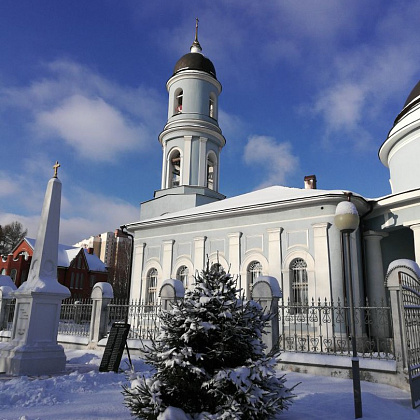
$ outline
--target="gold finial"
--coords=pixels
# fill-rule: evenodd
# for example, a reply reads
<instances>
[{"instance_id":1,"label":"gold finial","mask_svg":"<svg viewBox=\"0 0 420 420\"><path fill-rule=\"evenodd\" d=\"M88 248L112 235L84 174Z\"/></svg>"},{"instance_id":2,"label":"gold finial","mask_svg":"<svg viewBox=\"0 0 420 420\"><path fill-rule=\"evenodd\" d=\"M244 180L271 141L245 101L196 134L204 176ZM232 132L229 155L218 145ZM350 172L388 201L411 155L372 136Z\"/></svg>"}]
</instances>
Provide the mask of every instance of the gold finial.
<instances>
[{"instance_id":1,"label":"gold finial","mask_svg":"<svg viewBox=\"0 0 420 420\"><path fill-rule=\"evenodd\" d=\"M196 18L195 34L195 41L198 42L198 24L199 20L200 19Z\"/></svg>"},{"instance_id":2,"label":"gold finial","mask_svg":"<svg viewBox=\"0 0 420 420\"><path fill-rule=\"evenodd\" d=\"M199 20L200 19L196 18L195 37L194 41L190 49L191 52L201 52L202 50L201 46L198 40L198 24Z\"/></svg>"},{"instance_id":3,"label":"gold finial","mask_svg":"<svg viewBox=\"0 0 420 420\"><path fill-rule=\"evenodd\" d=\"M62 165L60 165L57 160L54 166L53 164L54 174L54 176L52 177L57 178L57 176L58 168Z\"/></svg>"}]
</instances>

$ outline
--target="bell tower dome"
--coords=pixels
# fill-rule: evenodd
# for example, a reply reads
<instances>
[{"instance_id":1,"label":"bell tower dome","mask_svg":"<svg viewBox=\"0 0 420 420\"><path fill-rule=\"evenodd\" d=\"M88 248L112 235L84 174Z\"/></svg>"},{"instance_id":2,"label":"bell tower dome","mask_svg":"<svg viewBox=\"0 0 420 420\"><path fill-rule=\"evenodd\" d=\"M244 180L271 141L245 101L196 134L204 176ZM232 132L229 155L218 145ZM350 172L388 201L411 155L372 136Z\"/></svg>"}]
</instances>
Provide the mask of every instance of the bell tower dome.
<instances>
[{"instance_id":1,"label":"bell tower dome","mask_svg":"<svg viewBox=\"0 0 420 420\"><path fill-rule=\"evenodd\" d=\"M166 85L169 96L167 121L159 137L163 155L162 166L161 189L155 192L155 199L143 204L141 210L141 219L157 216L164 213L172 212L205 204L225 198L219 191L220 153L226 142L218 123L218 113L219 97L222 87L216 76L216 71L212 61L203 55L201 46L198 40L198 19L196 19L195 38L189 52L180 58L175 65L173 73Z\"/></svg>"},{"instance_id":2,"label":"bell tower dome","mask_svg":"<svg viewBox=\"0 0 420 420\"><path fill-rule=\"evenodd\" d=\"M379 150L379 158L384 165L389 168L391 189L393 194L420 188L420 167L418 159L420 152L420 82L418 82L407 98L402 110L396 118L393 126L389 133L387 138Z\"/></svg>"}]
</instances>

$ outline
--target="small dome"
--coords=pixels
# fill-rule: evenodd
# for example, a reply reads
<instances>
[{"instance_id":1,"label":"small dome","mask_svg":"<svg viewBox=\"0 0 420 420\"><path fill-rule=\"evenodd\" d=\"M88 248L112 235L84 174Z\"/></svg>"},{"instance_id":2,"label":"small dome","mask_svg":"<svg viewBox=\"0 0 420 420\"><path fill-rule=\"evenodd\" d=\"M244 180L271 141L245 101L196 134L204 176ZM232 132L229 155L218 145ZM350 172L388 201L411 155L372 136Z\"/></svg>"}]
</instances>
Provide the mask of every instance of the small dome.
<instances>
[{"instance_id":1,"label":"small dome","mask_svg":"<svg viewBox=\"0 0 420 420\"><path fill-rule=\"evenodd\" d=\"M174 75L184 70L197 70L205 72L211 75L216 79L216 73L215 68L212 62L206 57L199 52L190 52L181 57L177 62L174 68Z\"/></svg>"},{"instance_id":2,"label":"small dome","mask_svg":"<svg viewBox=\"0 0 420 420\"><path fill-rule=\"evenodd\" d=\"M406 103L405 101L404 107L405 107L413 100L419 96L420 96L420 81L419 81L412 90L407 98Z\"/></svg>"},{"instance_id":3,"label":"small dome","mask_svg":"<svg viewBox=\"0 0 420 420\"><path fill-rule=\"evenodd\" d=\"M394 122L394 125L411 110L412 107L420 102L420 81L419 81L412 90L408 96L401 112L399 113Z\"/></svg>"},{"instance_id":4,"label":"small dome","mask_svg":"<svg viewBox=\"0 0 420 420\"><path fill-rule=\"evenodd\" d=\"M178 60L175 66L173 74L176 74L184 70L197 70L205 72L211 75L216 79L216 73L215 68L212 62L201 53L202 49L200 44L198 40L198 17L196 20L195 34L195 38L191 47L190 48L190 53L186 54Z\"/></svg>"}]
</instances>

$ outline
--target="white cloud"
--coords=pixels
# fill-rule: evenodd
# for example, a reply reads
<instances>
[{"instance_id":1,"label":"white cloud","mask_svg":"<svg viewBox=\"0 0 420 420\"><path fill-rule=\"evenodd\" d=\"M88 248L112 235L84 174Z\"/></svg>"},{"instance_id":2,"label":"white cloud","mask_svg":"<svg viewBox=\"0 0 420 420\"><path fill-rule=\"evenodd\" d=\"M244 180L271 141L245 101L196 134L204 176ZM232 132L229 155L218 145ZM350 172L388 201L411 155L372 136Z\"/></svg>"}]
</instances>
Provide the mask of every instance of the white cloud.
<instances>
[{"instance_id":1,"label":"white cloud","mask_svg":"<svg viewBox=\"0 0 420 420\"><path fill-rule=\"evenodd\" d=\"M123 86L109 80L86 67L72 61L64 60L57 60L42 66L47 72L47 76L31 82L27 87L11 87L0 89L0 107L18 107L28 114L27 121L32 123L32 128L40 140L57 142L57 137L62 139L82 157L88 160L105 161L116 160L121 153L134 150L143 151L147 148L161 127L160 115L164 115L166 97L161 99L154 89L142 87L131 87Z\"/></svg>"},{"instance_id":2,"label":"white cloud","mask_svg":"<svg viewBox=\"0 0 420 420\"><path fill-rule=\"evenodd\" d=\"M309 112L317 117L321 117L324 123L326 144L342 142L344 137L356 147L360 146L360 133L364 131L365 146L369 148L373 141L377 143L378 139L372 139L368 132L370 126L390 124L389 117L382 119L384 110L392 100L402 107L405 97L401 97L401 90L407 88L406 96L414 85L408 86L415 80L418 69L418 57L420 49L416 43L409 43L392 35L399 32L399 27L390 28L390 22L398 23L398 20L387 21L388 34L379 38L374 38L364 45L359 45L350 50L345 50L337 52L334 62L330 69L324 71L327 81L323 83L309 107ZM395 117L402 108L396 108Z\"/></svg>"},{"instance_id":3,"label":"white cloud","mask_svg":"<svg viewBox=\"0 0 420 420\"><path fill-rule=\"evenodd\" d=\"M261 188L273 185L280 185L285 183L287 176L291 175L297 170L299 163L298 159L292 152L291 144L288 142L277 143L274 138L265 136L257 136L255 135L250 137L245 147L244 154L244 159L246 164L261 167L264 180L257 188Z\"/></svg>"},{"instance_id":4,"label":"white cloud","mask_svg":"<svg viewBox=\"0 0 420 420\"><path fill-rule=\"evenodd\" d=\"M141 140L147 136L141 126L134 124L122 115L120 111L110 105L100 98L90 99L80 95L75 95L65 100L59 107L39 113L36 117L36 122L41 134L50 131L63 139L76 150L79 155L90 158L90 160L111 161L115 159L115 154L127 150L131 150L141 145Z\"/></svg>"},{"instance_id":5,"label":"white cloud","mask_svg":"<svg viewBox=\"0 0 420 420\"><path fill-rule=\"evenodd\" d=\"M20 192L20 187L8 174L3 171L0 171L0 198L4 199L6 197L21 193Z\"/></svg>"},{"instance_id":6,"label":"white cloud","mask_svg":"<svg viewBox=\"0 0 420 420\"><path fill-rule=\"evenodd\" d=\"M94 235L109 231L113 231L123 225L137 220L139 216L139 208L125 201L115 197L98 194L88 191L82 188L75 187L63 196L62 203L60 234L60 241L65 244L72 244L88 237ZM71 196L71 200L67 199L69 193Z\"/></svg>"}]
</instances>

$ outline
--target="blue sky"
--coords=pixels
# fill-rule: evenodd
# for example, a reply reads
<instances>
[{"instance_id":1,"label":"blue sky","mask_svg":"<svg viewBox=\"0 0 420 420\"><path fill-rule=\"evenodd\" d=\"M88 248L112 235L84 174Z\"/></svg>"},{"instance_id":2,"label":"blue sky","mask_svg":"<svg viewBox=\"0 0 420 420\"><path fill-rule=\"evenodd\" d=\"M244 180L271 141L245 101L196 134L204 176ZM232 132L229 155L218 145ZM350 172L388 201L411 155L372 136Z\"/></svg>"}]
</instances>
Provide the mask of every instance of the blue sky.
<instances>
[{"instance_id":1,"label":"blue sky","mask_svg":"<svg viewBox=\"0 0 420 420\"><path fill-rule=\"evenodd\" d=\"M302 188L304 175L317 174L318 188L351 190L367 197L379 197L390 193L388 170L378 161L377 152L420 74L420 44L418 40L418 20L420 4L417 0L401 3L379 0L301 0L256 2L245 0L207 1L61 0L1 0L0 5L0 138L3 162L0 166L0 225L18 219L35 237L46 185L53 173L52 166L57 159L60 163L59 177L63 184L60 243L70 244L138 219L140 202L152 199L154 190L160 189L161 167L161 148L157 139L166 121L167 111L166 83L177 60L188 51L193 40L196 16L200 19L199 38L204 54L212 60L223 88L220 98L219 123L227 140L221 156L221 193L231 196L275 184Z\"/></svg>"}]
</instances>

